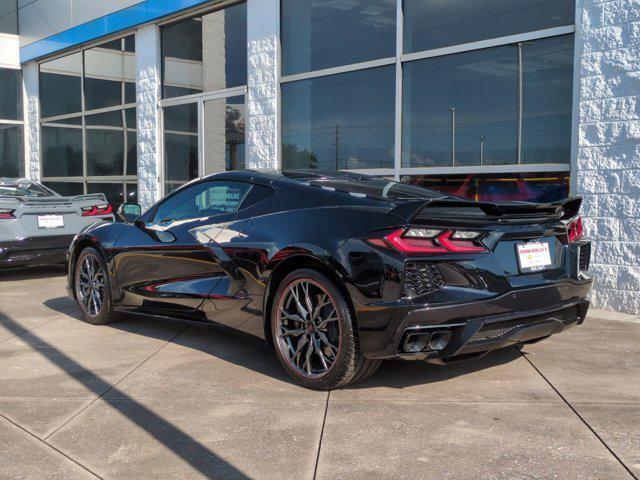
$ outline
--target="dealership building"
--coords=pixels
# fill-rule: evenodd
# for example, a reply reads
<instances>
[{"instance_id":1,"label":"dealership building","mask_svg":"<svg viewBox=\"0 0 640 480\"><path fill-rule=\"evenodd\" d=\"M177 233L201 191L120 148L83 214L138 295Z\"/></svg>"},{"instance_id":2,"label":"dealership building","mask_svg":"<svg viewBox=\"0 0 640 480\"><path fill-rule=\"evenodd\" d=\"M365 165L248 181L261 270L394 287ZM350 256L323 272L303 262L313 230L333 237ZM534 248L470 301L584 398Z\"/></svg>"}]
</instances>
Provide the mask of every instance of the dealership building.
<instances>
[{"instance_id":1,"label":"dealership building","mask_svg":"<svg viewBox=\"0 0 640 480\"><path fill-rule=\"evenodd\" d=\"M289 168L340 169L391 178L481 200L558 200L574 194L584 196L582 215L588 235L594 242L591 271L598 277L593 299L597 307L640 314L640 0L254 0L240 1L156 0L7 0L0 5L0 175L36 178L64 195L104 192L112 203L135 200L146 207L190 179L224 170Z\"/></svg>"}]
</instances>

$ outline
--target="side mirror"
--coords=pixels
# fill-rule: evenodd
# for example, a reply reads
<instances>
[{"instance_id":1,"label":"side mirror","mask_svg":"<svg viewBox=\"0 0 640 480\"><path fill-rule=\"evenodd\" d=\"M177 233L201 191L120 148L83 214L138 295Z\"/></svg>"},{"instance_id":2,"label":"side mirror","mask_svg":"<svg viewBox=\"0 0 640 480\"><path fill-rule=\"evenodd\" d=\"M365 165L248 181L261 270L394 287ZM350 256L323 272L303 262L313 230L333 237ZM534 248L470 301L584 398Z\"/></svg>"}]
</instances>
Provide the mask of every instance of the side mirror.
<instances>
[{"instance_id":1,"label":"side mirror","mask_svg":"<svg viewBox=\"0 0 640 480\"><path fill-rule=\"evenodd\" d=\"M125 203L126 204L121 204L117 210L117 214L120 219L126 222L131 223L135 223L139 218L142 214L142 208L139 204Z\"/></svg>"}]
</instances>

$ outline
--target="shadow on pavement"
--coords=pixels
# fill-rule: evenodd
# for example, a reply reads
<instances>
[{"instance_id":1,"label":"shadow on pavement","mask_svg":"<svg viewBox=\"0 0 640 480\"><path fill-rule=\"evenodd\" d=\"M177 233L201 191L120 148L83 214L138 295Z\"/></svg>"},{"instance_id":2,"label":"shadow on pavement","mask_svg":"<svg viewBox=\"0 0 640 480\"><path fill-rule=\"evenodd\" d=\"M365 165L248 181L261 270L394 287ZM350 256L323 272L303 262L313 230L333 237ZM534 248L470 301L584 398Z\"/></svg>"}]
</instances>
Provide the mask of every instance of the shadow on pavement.
<instances>
[{"instance_id":1,"label":"shadow on pavement","mask_svg":"<svg viewBox=\"0 0 640 480\"><path fill-rule=\"evenodd\" d=\"M159 442L197 470L203 475L208 478L248 479L249 477L224 460L199 442L166 420L127 395L32 332L24 331L22 327L8 317L0 315L0 324L17 335L34 350L65 372L72 378L97 395L102 395L108 391L117 393L118 398L110 396L103 396L102 400L151 435Z\"/></svg>"},{"instance_id":2,"label":"shadow on pavement","mask_svg":"<svg viewBox=\"0 0 640 480\"><path fill-rule=\"evenodd\" d=\"M281 366L272 348L264 341L256 337L224 327L211 324L195 324L171 319L126 315L123 321L108 326L134 334L150 336L161 340L164 329L158 329L157 336L153 328L140 328L135 320L144 318L159 322L180 322L194 326L173 340L175 344L203 352L220 359L288 383L294 383ZM485 357L444 365L437 365L416 361L385 361L372 377L347 388L360 389L378 387L396 388L400 389L411 386L442 382L516 360L522 356L516 348L506 348L489 354ZM45 301L45 305L53 309L69 308L73 303L69 298L63 297ZM72 314L73 318L81 319L80 313L77 311Z\"/></svg>"},{"instance_id":3,"label":"shadow on pavement","mask_svg":"<svg viewBox=\"0 0 640 480\"><path fill-rule=\"evenodd\" d=\"M66 267L63 263L59 265L54 265L37 267L19 268L13 268L9 269L5 268L0 268L0 282L30 280L40 278L50 278L64 276L66 273Z\"/></svg>"}]
</instances>

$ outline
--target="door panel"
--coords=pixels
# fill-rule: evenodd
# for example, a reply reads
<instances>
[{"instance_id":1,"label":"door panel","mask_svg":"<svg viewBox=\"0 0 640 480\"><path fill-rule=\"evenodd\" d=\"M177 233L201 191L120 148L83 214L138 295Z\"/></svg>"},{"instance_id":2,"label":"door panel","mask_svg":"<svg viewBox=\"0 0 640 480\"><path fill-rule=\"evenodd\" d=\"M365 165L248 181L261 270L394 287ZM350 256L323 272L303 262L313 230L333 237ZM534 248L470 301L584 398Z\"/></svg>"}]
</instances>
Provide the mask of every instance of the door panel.
<instances>
[{"instance_id":1,"label":"door panel","mask_svg":"<svg viewBox=\"0 0 640 480\"><path fill-rule=\"evenodd\" d=\"M154 217L148 224L131 226L128 234L122 236L118 243L124 246L118 250L115 266L118 282L124 293L122 303L126 306L172 314L179 313L205 318L198 309L210 293L227 273L215 251L209 243L224 232L227 224L237 218L236 210L252 186L248 183L236 182L208 181L195 184L169 197L157 207Z\"/></svg>"}]
</instances>

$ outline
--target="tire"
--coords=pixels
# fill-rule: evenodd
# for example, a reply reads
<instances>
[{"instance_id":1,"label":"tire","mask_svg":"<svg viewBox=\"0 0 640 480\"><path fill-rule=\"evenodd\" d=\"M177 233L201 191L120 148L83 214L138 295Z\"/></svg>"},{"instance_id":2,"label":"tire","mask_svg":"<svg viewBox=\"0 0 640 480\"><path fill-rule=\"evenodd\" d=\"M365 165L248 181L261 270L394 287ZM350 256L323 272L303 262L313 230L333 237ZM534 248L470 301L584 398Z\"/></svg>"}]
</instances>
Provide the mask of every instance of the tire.
<instances>
[{"instance_id":1,"label":"tire","mask_svg":"<svg viewBox=\"0 0 640 480\"><path fill-rule=\"evenodd\" d=\"M115 322L120 319L120 314L114 310L108 271L104 260L101 255L96 249L89 247L83 250L79 256L75 266L74 278L75 296L84 320L92 325L103 325ZM89 292L95 292L96 296L90 295ZM91 285L86 285L87 281ZM81 285L82 281L86 284Z\"/></svg>"},{"instance_id":2,"label":"tire","mask_svg":"<svg viewBox=\"0 0 640 480\"><path fill-rule=\"evenodd\" d=\"M271 331L275 350L280 362L289 375L298 383L307 388L318 390L327 390L341 388L369 377L377 370L380 361L365 358L360 352L355 323L345 297L332 281L319 272L309 269L298 269L285 277L275 292L270 315Z\"/></svg>"}]
</instances>

